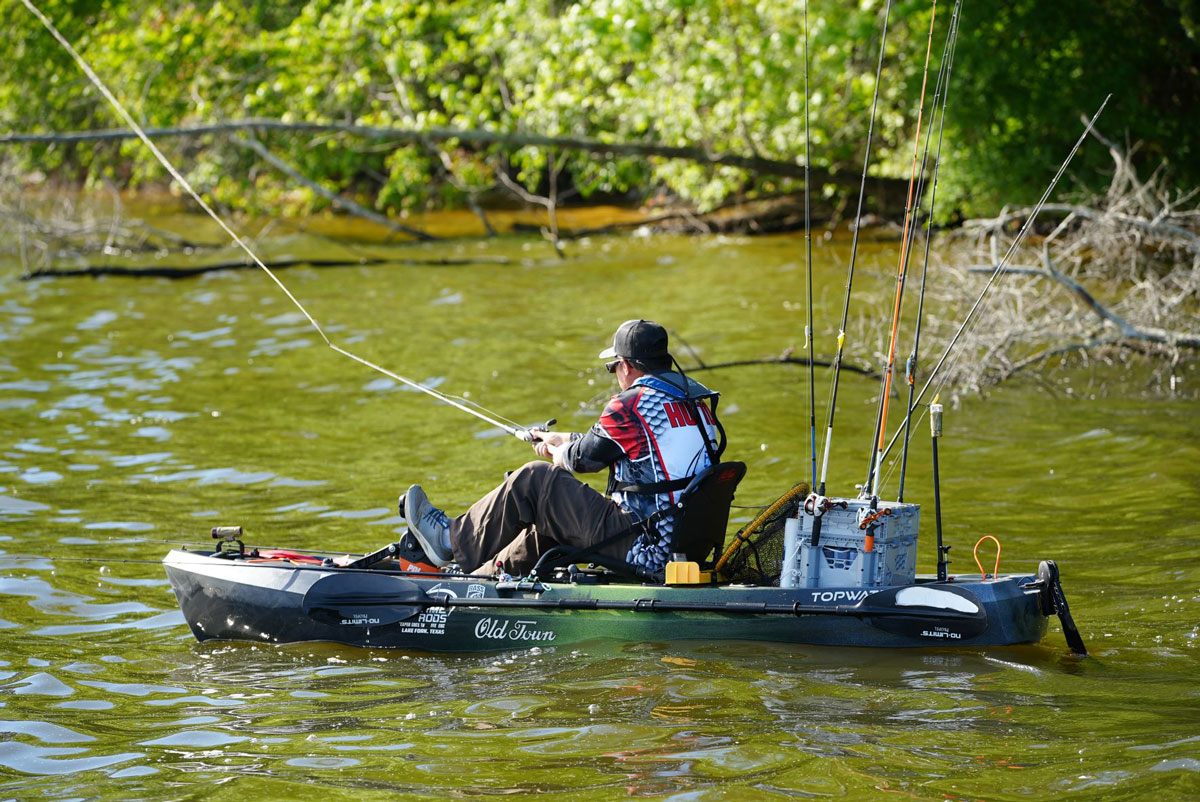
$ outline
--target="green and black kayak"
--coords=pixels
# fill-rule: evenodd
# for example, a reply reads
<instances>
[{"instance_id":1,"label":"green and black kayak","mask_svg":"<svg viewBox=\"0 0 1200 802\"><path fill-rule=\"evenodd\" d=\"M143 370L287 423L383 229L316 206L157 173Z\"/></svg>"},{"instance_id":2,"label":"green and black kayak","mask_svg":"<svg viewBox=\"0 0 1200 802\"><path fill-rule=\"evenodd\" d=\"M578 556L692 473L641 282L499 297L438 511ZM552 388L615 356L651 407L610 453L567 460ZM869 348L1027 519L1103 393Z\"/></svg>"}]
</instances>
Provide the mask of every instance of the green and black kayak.
<instances>
[{"instance_id":1,"label":"green and black kayak","mask_svg":"<svg viewBox=\"0 0 1200 802\"><path fill-rule=\"evenodd\" d=\"M1048 616L1058 614L1073 650L1085 652L1069 613L1054 562L1043 561L1036 572L1026 575L926 577L891 587L778 587L723 583L684 585L638 584L577 567L555 572L544 581L401 569L404 564L386 560L369 567L341 567L317 555L263 550L174 551L165 556L164 565L187 622L198 640L246 640L272 644L323 640L362 647L410 649L434 652L484 652L536 646L567 645L600 637L626 641L737 640L858 647L986 647L1037 642L1046 634Z\"/></svg>"}]
</instances>

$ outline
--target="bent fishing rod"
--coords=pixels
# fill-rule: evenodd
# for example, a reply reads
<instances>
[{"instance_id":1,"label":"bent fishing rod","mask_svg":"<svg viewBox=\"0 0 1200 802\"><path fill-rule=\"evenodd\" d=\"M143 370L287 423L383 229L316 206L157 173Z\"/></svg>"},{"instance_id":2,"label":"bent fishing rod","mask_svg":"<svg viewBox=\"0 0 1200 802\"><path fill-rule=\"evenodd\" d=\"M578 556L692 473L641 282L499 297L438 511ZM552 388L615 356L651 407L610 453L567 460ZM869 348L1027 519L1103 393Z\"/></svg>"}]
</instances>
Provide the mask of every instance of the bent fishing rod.
<instances>
[{"instance_id":1,"label":"bent fishing rod","mask_svg":"<svg viewBox=\"0 0 1200 802\"><path fill-rule=\"evenodd\" d=\"M497 414L483 409L476 404L474 408L461 400L391 371L352 353L333 343L316 320L275 274L263 262L249 246L208 204L165 156L87 62L44 14L29 0L20 0L70 55L91 82L172 177L188 194L279 288L300 311L329 347L336 352L401 383L471 415L525 442L532 442L539 439L534 430L545 430L554 425L555 419L529 427L522 427L511 421L502 421Z\"/></svg>"},{"instance_id":2,"label":"bent fishing rod","mask_svg":"<svg viewBox=\"0 0 1200 802\"><path fill-rule=\"evenodd\" d=\"M967 329L978 322L977 314L998 278L1004 273L1009 262L1032 227L1037 217L1084 141L1092 131L1095 123L1112 97L1110 92L1088 122L1066 158L1061 165L1004 255L992 271L986 283L936 364L932 372L913 402L913 409L919 404L941 371L951 353ZM912 413L912 408L882 453L879 462L885 458L901 435Z\"/></svg>"}]
</instances>

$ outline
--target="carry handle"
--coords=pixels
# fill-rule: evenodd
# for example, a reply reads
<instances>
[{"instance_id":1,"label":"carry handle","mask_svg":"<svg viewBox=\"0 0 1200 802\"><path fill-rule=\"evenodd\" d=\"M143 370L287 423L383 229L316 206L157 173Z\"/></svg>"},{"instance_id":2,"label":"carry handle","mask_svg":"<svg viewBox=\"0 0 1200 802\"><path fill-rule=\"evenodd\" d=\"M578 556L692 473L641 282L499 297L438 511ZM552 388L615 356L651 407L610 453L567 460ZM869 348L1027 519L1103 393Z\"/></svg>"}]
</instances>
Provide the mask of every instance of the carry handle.
<instances>
[{"instance_id":1,"label":"carry handle","mask_svg":"<svg viewBox=\"0 0 1200 802\"><path fill-rule=\"evenodd\" d=\"M991 579L994 581L998 576L998 570L1001 553L1001 543L997 538L991 535L985 535L979 539L975 545L973 552L973 556L982 576L983 581L988 581L988 575L984 570L978 554L979 546L986 540L991 540L995 543L997 548L993 573Z\"/></svg>"}]
</instances>

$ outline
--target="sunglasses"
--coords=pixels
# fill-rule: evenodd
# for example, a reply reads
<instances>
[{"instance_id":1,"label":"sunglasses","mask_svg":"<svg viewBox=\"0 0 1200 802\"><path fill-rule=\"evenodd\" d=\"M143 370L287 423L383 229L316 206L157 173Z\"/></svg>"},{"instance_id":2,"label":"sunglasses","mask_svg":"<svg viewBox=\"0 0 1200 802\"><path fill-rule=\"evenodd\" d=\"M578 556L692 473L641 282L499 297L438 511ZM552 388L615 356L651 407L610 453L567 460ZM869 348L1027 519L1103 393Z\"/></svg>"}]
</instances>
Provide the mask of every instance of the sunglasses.
<instances>
[{"instance_id":1,"label":"sunglasses","mask_svg":"<svg viewBox=\"0 0 1200 802\"><path fill-rule=\"evenodd\" d=\"M617 366L624 360L620 359L616 359L609 362L606 362L604 366L607 372L611 374L615 373Z\"/></svg>"}]
</instances>

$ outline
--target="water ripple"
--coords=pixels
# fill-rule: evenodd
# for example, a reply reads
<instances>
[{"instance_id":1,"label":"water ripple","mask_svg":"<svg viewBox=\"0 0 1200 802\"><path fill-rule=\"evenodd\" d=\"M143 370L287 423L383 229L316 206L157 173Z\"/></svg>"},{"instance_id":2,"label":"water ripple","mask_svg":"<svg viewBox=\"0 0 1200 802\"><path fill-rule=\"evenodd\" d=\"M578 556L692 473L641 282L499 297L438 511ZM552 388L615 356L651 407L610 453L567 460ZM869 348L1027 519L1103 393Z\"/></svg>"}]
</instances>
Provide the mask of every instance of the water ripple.
<instances>
[{"instance_id":1,"label":"water ripple","mask_svg":"<svg viewBox=\"0 0 1200 802\"><path fill-rule=\"evenodd\" d=\"M42 775L59 775L79 773L103 768L145 757L144 753L123 753L62 759L62 756L85 754L88 750L81 748L51 748L35 746L14 741L0 743L0 765L25 774Z\"/></svg>"}]
</instances>

